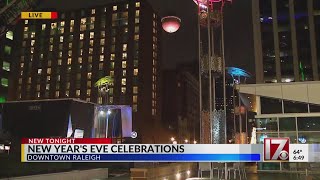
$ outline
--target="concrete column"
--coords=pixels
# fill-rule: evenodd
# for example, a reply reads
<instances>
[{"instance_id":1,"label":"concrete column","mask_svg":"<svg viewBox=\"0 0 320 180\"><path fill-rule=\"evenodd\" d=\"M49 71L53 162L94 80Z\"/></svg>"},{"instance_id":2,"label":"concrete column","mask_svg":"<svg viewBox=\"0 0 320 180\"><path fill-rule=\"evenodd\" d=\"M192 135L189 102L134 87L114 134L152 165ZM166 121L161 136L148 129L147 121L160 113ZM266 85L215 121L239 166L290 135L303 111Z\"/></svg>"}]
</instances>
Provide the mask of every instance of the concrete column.
<instances>
[{"instance_id":1,"label":"concrete column","mask_svg":"<svg viewBox=\"0 0 320 180\"><path fill-rule=\"evenodd\" d=\"M316 44L315 27L314 23L313 6L313 0L309 0L307 1L308 5L308 13L309 29L311 53L312 68L313 76L313 80L318 81L319 79L318 69L317 56Z\"/></svg>"},{"instance_id":2,"label":"concrete column","mask_svg":"<svg viewBox=\"0 0 320 180\"><path fill-rule=\"evenodd\" d=\"M255 65L256 83L263 83L264 81L263 72L264 74L263 67L263 62L262 47L261 34L260 19L259 0L253 0L252 3L252 12L253 30L253 34L254 46L255 50L254 51L255 61Z\"/></svg>"},{"instance_id":3,"label":"concrete column","mask_svg":"<svg viewBox=\"0 0 320 180\"><path fill-rule=\"evenodd\" d=\"M272 18L273 26L274 44L275 55L276 69L276 76L277 82L281 82L281 71L280 54L279 39L278 28L277 15L277 11L276 0L272 0Z\"/></svg>"},{"instance_id":4,"label":"concrete column","mask_svg":"<svg viewBox=\"0 0 320 180\"><path fill-rule=\"evenodd\" d=\"M298 53L296 33L295 23L294 10L294 0L289 0L289 4L290 20L291 37L292 43L293 62L294 74L294 78L296 82L300 81L299 74L299 68L298 57Z\"/></svg>"}]
</instances>

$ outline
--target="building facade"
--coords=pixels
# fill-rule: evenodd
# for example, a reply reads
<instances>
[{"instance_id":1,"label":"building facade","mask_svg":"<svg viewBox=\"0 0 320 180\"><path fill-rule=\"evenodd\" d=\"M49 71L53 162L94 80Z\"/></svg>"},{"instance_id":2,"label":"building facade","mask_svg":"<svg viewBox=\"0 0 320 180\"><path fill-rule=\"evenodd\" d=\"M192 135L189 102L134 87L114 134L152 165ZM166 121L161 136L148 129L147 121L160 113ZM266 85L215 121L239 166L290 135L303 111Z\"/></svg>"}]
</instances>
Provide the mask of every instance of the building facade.
<instances>
[{"instance_id":1,"label":"building facade","mask_svg":"<svg viewBox=\"0 0 320 180\"><path fill-rule=\"evenodd\" d=\"M255 96L256 106L256 113L254 121L254 127L261 129L256 132L256 142L254 143L263 144L264 138L271 137L285 137L290 138L290 143L295 144L316 144L320 143L320 102L319 95L320 85L319 81L314 81L312 82L300 82L288 83L266 84L258 84L238 85L237 88L242 95L251 95ZM259 163L258 170L290 170L292 163L277 163L273 162L271 163ZM296 168L306 169L311 163L299 163Z\"/></svg>"},{"instance_id":2,"label":"building facade","mask_svg":"<svg viewBox=\"0 0 320 180\"><path fill-rule=\"evenodd\" d=\"M320 56L319 52L320 48L320 0L314 0L303 1L299 0L283 0L279 1L275 0L260 0L256 1L252 1L252 8L253 30L255 52L256 82L261 83L288 82L308 81L319 80Z\"/></svg>"},{"instance_id":3,"label":"building facade","mask_svg":"<svg viewBox=\"0 0 320 180\"><path fill-rule=\"evenodd\" d=\"M9 81L10 74L11 69L10 68L13 61L12 55L13 51L14 41L13 43L14 37L13 31L8 31L5 33L1 35L3 36L0 36L0 67L1 65L0 74L0 78L1 82L0 89L0 102L4 102L7 100L9 91L8 86L9 88L9 82L11 83L14 82L10 79Z\"/></svg>"},{"instance_id":4,"label":"building facade","mask_svg":"<svg viewBox=\"0 0 320 180\"><path fill-rule=\"evenodd\" d=\"M177 142L179 143L194 143L194 141L199 142L200 131L199 110L199 82L192 73L190 73L189 69L185 67L181 67L174 70L169 70L164 72L163 75L164 82L163 89L163 93L164 97L162 110L163 122L171 132L171 137L174 137ZM170 137L168 137L167 141L170 141ZM188 140L187 142L184 141Z\"/></svg>"},{"instance_id":5,"label":"building facade","mask_svg":"<svg viewBox=\"0 0 320 180\"><path fill-rule=\"evenodd\" d=\"M153 139L151 128L159 118L159 68L160 64L159 51L160 19L149 4L145 1L132 1L127 0L111 3L104 6L62 12L58 12L59 16L57 20L23 20L18 26L17 34L19 43L17 47L18 51L15 55L17 62L15 66L14 86L16 93L12 96L11 100L49 99L60 98L75 98L100 104L123 105L131 105L133 109L133 128L141 137ZM98 89L94 85L96 81L105 76L110 76L115 80L109 87L108 98L107 100L99 96ZM149 142L146 138L144 142Z\"/></svg>"}]
</instances>

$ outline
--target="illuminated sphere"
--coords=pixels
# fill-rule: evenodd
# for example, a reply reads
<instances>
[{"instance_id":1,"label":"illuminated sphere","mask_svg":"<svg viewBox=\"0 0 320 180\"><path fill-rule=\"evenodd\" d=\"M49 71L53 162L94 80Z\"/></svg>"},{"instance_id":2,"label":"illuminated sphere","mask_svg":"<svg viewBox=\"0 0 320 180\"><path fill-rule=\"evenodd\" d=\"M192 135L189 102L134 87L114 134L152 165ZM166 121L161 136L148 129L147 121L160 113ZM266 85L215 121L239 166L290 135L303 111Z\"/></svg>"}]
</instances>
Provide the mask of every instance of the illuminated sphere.
<instances>
[{"instance_id":1,"label":"illuminated sphere","mask_svg":"<svg viewBox=\"0 0 320 180\"><path fill-rule=\"evenodd\" d=\"M167 16L161 19L162 24L162 28L167 32L169 33L173 33L177 31L180 27L181 19L175 16Z\"/></svg>"}]
</instances>

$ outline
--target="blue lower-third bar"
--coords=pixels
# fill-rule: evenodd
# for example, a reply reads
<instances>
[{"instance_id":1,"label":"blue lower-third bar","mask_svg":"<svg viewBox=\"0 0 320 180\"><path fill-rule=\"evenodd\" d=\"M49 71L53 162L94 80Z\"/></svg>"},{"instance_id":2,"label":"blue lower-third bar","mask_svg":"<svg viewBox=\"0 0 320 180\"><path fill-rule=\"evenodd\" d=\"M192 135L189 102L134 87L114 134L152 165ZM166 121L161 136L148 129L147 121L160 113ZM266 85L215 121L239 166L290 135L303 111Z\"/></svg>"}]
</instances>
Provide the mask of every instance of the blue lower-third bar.
<instances>
[{"instance_id":1,"label":"blue lower-third bar","mask_svg":"<svg viewBox=\"0 0 320 180\"><path fill-rule=\"evenodd\" d=\"M261 161L261 154L26 154L26 162L30 162L35 161L33 162L46 161L64 161L81 162L79 161L88 162L254 162Z\"/></svg>"}]
</instances>

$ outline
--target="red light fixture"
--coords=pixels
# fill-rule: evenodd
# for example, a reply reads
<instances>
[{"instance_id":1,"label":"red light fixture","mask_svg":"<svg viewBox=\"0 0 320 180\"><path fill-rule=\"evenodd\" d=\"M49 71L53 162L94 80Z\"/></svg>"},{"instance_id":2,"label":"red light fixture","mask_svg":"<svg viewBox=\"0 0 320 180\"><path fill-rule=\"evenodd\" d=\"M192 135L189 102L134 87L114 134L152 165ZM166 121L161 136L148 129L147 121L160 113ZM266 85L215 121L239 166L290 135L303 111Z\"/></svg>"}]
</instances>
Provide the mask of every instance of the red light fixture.
<instances>
[{"instance_id":1,"label":"red light fixture","mask_svg":"<svg viewBox=\"0 0 320 180\"><path fill-rule=\"evenodd\" d=\"M167 32L169 33L173 33L177 31L180 27L181 21L181 19L175 16L167 16L161 19L162 24L162 28Z\"/></svg>"}]
</instances>

